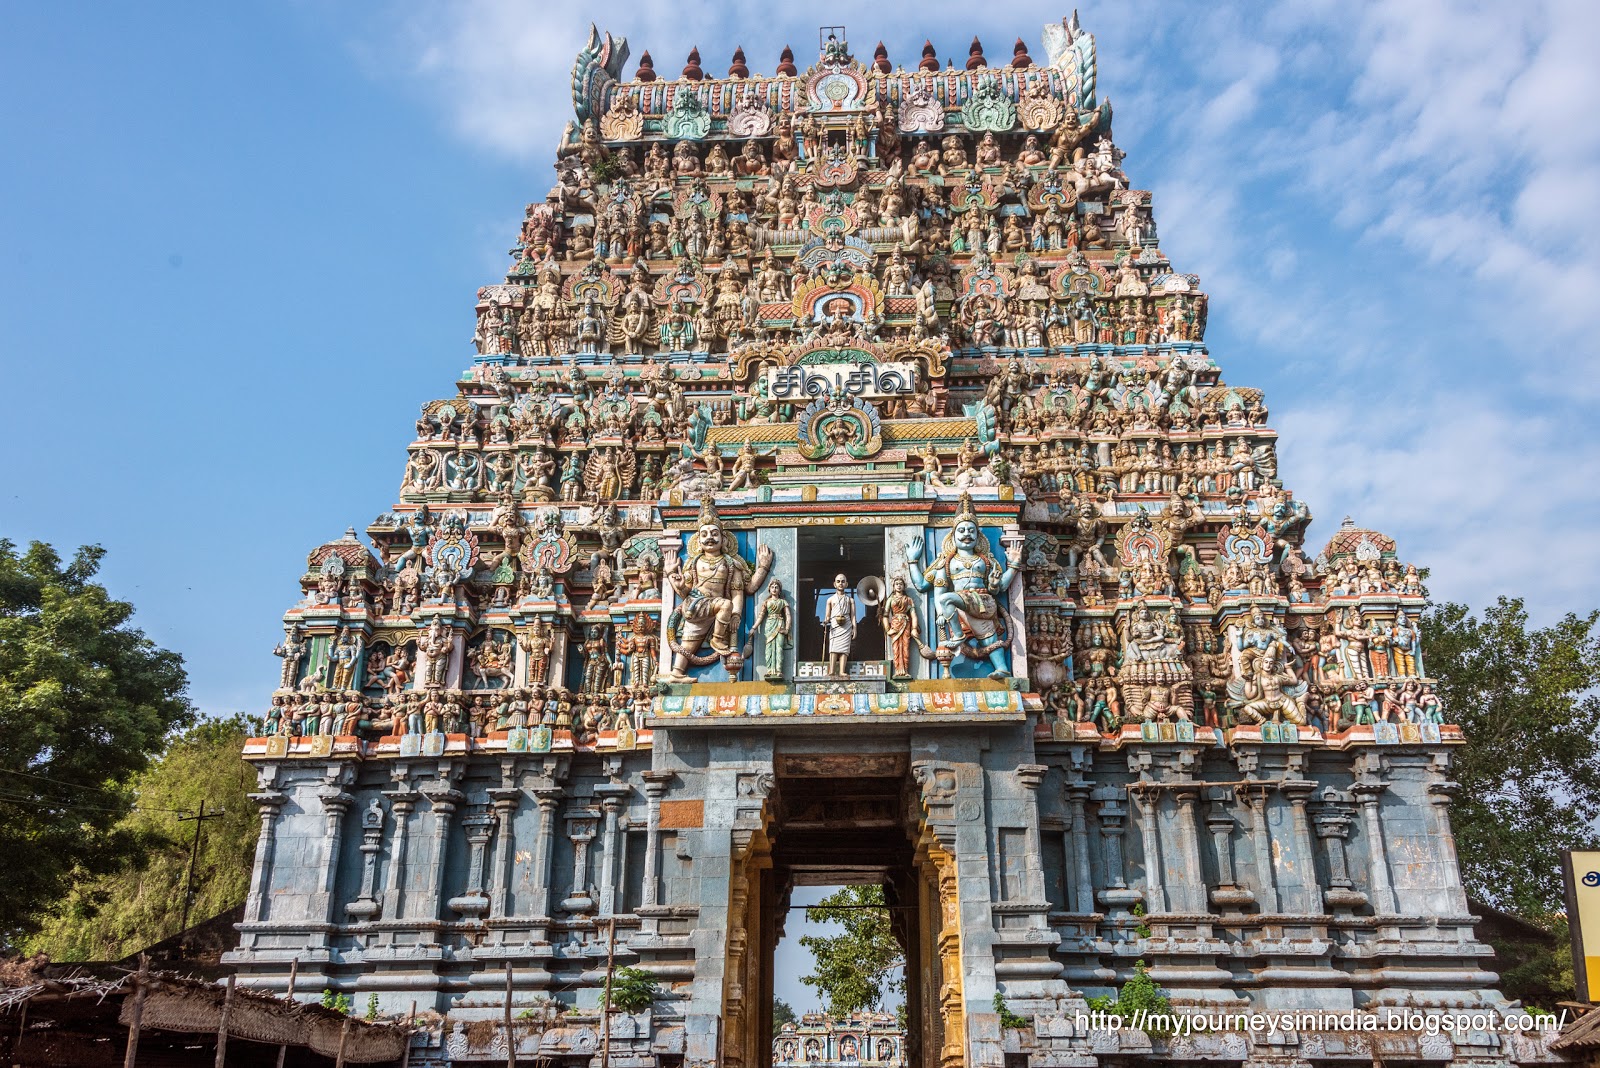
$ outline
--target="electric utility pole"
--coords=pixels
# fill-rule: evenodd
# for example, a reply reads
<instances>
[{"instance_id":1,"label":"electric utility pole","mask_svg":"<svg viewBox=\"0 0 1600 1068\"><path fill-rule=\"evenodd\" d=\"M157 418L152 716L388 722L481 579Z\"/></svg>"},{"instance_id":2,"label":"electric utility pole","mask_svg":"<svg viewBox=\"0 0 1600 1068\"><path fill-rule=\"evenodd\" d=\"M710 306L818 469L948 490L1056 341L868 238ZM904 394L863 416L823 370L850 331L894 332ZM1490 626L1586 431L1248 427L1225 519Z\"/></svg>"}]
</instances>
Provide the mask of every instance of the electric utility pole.
<instances>
[{"instance_id":1,"label":"electric utility pole","mask_svg":"<svg viewBox=\"0 0 1600 1068\"><path fill-rule=\"evenodd\" d=\"M207 813L206 802L202 800L199 813L195 815L184 815L179 817L179 823L193 821L195 825L187 876L180 923L180 934L188 929L188 919L194 896L194 882L203 821L220 818L226 813L220 808Z\"/></svg>"}]
</instances>

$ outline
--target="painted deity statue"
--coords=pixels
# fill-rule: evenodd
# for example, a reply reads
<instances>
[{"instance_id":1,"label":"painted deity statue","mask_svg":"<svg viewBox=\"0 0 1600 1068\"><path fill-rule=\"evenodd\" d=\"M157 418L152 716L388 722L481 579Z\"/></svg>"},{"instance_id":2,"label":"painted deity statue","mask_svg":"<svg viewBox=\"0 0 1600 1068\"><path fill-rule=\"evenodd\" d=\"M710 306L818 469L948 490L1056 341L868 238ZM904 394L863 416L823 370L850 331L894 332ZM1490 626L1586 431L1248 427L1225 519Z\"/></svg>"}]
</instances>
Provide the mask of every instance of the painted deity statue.
<instances>
[{"instance_id":1,"label":"painted deity statue","mask_svg":"<svg viewBox=\"0 0 1600 1068\"><path fill-rule=\"evenodd\" d=\"M792 631L792 615L778 579L773 579L768 583L766 596L758 606L752 621L752 630L743 652L747 660L752 655L755 638L759 634L763 644L763 678L768 681L779 681L783 678L784 651L791 641Z\"/></svg>"},{"instance_id":2,"label":"painted deity statue","mask_svg":"<svg viewBox=\"0 0 1600 1068\"><path fill-rule=\"evenodd\" d=\"M688 682L690 666L704 666L721 658L731 675L741 669L744 659L735 644L746 598L760 588L772 566L773 554L769 545L759 548L755 567L738 555L730 537L722 528L710 497L703 504L696 533L691 538L687 562L680 564L675 554L668 557L665 578L681 601L669 620L668 633L673 658L670 670L661 676L665 681ZM712 652L702 656L700 648L709 642Z\"/></svg>"},{"instance_id":3,"label":"painted deity statue","mask_svg":"<svg viewBox=\"0 0 1600 1068\"><path fill-rule=\"evenodd\" d=\"M362 650L363 641L360 637L351 633L348 627L341 627L329 653L329 660L332 665L332 675L329 688L340 690L347 690L351 688Z\"/></svg>"},{"instance_id":4,"label":"painted deity statue","mask_svg":"<svg viewBox=\"0 0 1600 1068\"><path fill-rule=\"evenodd\" d=\"M849 655L857 632L857 614L855 597L844 574L838 574L833 581L834 593L829 596L824 606L825 642L829 675L841 677L847 676Z\"/></svg>"},{"instance_id":5,"label":"painted deity statue","mask_svg":"<svg viewBox=\"0 0 1600 1068\"><path fill-rule=\"evenodd\" d=\"M1255 723L1270 719L1304 725L1307 721L1308 684L1301 680L1295 666L1295 654L1281 628L1267 619L1260 606L1251 609L1247 623L1236 630L1233 642L1237 660L1234 676L1227 684L1227 706L1242 723Z\"/></svg>"},{"instance_id":6,"label":"painted deity statue","mask_svg":"<svg viewBox=\"0 0 1600 1068\"><path fill-rule=\"evenodd\" d=\"M301 665L309 649L309 642L305 640L302 626L296 623L286 628L284 640L274 650L274 654L283 660L280 682L280 689L293 689L297 682Z\"/></svg>"},{"instance_id":7,"label":"painted deity statue","mask_svg":"<svg viewBox=\"0 0 1600 1068\"><path fill-rule=\"evenodd\" d=\"M1275 643L1249 661L1248 673L1229 681L1227 689L1229 706L1241 722L1256 723L1269 719L1304 725L1307 721L1307 685L1299 680L1295 671L1285 658L1283 645Z\"/></svg>"},{"instance_id":8,"label":"painted deity statue","mask_svg":"<svg viewBox=\"0 0 1600 1068\"><path fill-rule=\"evenodd\" d=\"M1020 550L1009 551L1004 567L994 558L980 529L970 496L963 494L956 522L940 553L925 573L921 566L924 541L920 535L912 539L905 552L912 584L923 593L933 590L940 650L964 651L971 660L987 659L991 679L1009 678L1010 671L1005 650L1004 612L997 595L1009 589L1018 574Z\"/></svg>"},{"instance_id":9,"label":"painted deity statue","mask_svg":"<svg viewBox=\"0 0 1600 1068\"><path fill-rule=\"evenodd\" d=\"M417 639L419 651L427 658L425 684L429 688L441 687L445 685L454 643L453 634L447 628L442 618L435 617L426 631Z\"/></svg>"},{"instance_id":10,"label":"painted deity statue","mask_svg":"<svg viewBox=\"0 0 1600 1068\"><path fill-rule=\"evenodd\" d=\"M921 647L920 623L916 603L907 593L905 577L896 575L892 581L890 595L879 605L879 619L884 632L887 651L891 660L893 679L904 680L912 677L912 646Z\"/></svg>"}]
</instances>

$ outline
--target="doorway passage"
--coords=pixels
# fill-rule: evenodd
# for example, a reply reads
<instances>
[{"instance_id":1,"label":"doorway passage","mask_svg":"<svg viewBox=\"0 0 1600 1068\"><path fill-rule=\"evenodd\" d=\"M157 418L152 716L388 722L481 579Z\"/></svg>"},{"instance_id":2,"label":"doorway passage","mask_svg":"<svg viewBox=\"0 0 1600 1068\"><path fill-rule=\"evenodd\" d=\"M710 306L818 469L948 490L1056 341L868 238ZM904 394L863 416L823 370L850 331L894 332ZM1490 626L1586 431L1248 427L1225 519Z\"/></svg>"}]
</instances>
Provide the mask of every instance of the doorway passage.
<instances>
[{"instance_id":1,"label":"doorway passage","mask_svg":"<svg viewBox=\"0 0 1600 1068\"><path fill-rule=\"evenodd\" d=\"M767 799L770 815L763 856L746 868L749 931L737 1012L725 1020L725 1051L736 1050L741 1068L954 1068L964 1060L959 940L954 861L916 818L904 754L830 754L779 756L775 786ZM809 1059L803 1038L791 1052L773 1021L778 945L804 925L804 906L840 887L881 887L889 934L898 947L905 980L903 1034L894 1025L835 1028L832 1044L819 1041ZM790 1003L798 1015L811 1008L826 1009L822 995L806 986L803 1004ZM811 969L811 955L786 953L786 961L799 961L802 975ZM785 975L782 990L794 990L798 976Z\"/></svg>"}]
</instances>

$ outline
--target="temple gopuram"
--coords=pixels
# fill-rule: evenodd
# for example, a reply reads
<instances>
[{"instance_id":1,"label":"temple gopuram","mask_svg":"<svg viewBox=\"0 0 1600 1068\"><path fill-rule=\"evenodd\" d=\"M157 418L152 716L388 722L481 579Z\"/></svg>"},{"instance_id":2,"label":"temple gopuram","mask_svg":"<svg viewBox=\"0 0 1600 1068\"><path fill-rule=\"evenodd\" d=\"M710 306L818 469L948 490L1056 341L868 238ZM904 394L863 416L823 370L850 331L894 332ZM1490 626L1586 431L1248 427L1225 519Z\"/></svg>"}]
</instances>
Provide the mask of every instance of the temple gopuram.
<instances>
[{"instance_id":1,"label":"temple gopuram","mask_svg":"<svg viewBox=\"0 0 1600 1068\"><path fill-rule=\"evenodd\" d=\"M770 1064L776 1068L904 1068L904 1034L893 1014L872 1012L854 1013L837 1019L822 1013L803 1014L798 1021L783 1024L774 1039Z\"/></svg>"},{"instance_id":2,"label":"temple gopuram","mask_svg":"<svg viewBox=\"0 0 1600 1068\"><path fill-rule=\"evenodd\" d=\"M919 1068L1187 1064L1521 1064L1541 1059L1533 1040L1485 1031L1231 1031L1170 1037L1084 1025L1079 1014L1144 972L1179 1010L1423 1012L1507 1006L1467 908L1450 825L1452 750L1464 740L1435 693L1418 645L1423 586L1390 537L1347 521L1319 546L1307 542L1311 511L1279 478L1278 440L1262 390L1228 382L1205 342L1207 295L1161 251L1150 193L1133 187L1098 85L1095 40L1073 16L991 62L978 39L952 63L927 45L911 70L829 34L805 69L786 48L771 76L751 72L741 48L720 78L693 52L676 75L596 30L571 73L573 115L557 148L555 189L527 207L505 277L477 291L473 357L416 416L392 511L311 551L286 626L266 734L248 743L263 828L233 966L253 986L337 994L437 1020L411 1065L505 1064L509 1055L572 1068L755 1068L775 1055L773 957L795 886L882 885L906 962L905 1034L856 1055ZM602 1011L602 987L625 967L656 985L645 1009Z\"/></svg>"}]
</instances>

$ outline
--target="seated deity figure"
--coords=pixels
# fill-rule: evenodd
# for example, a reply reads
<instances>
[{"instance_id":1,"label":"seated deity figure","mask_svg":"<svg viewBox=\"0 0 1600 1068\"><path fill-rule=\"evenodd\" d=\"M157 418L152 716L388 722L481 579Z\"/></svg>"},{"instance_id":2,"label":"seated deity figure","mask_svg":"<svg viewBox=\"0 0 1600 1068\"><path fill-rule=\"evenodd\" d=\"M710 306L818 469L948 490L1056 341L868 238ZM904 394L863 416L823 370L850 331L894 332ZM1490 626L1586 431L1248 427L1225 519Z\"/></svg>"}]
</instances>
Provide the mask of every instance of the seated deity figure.
<instances>
[{"instance_id":1,"label":"seated deity figure","mask_svg":"<svg viewBox=\"0 0 1600 1068\"><path fill-rule=\"evenodd\" d=\"M1164 617L1154 614L1146 603L1141 602L1126 626L1124 657L1124 663L1150 663L1180 660L1182 655L1177 636L1171 633Z\"/></svg>"},{"instance_id":2,"label":"seated deity figure","mask_svg":"<svg viewBox=\"0 0 1600 1068\"><path fill-rule=\"evenodd\" d=\"M1242 723L1258 723L1269 719L1286 721L1296 725L1304 725L1307 721L1307 684L1300 681L1294 669L1285 659L1283 647L1275 642L1253 661L1249 673L1230 680L1227 686L1228 706Z\"/></svg>"},{"instance_id":3,"label":"seated deity figure","mask_svg":"<svg viewBox=\"0 0 1600 1068\"><path fill-rule=\"evenodd\" d=\"M824 608L824 618L828 671L831 676L842 677L848 675L848 659L857 630L856 603L845 574L837 574L833 582L834 593L827 599Z\"/></svg>"},{"instance_id":4,"label":"seated deity figure","mask_svg":"<svg viewBox=\"0 0 1600 1068\"><path fill-rule=\"evenodd\" d=\"M980 529L970 496L963 494L955 524L940 553L925 573L920 564L924 543L922 536L913 537L905 552L911 583L921 592L933 591L940 650L963 651L971 660L987 659L993 679L1009 678L1010 670L1005 650L1004 613L996 595L1010 588L1018 573L1020 549L1009 551L1004 568L995 560Z\"/></svg>"},{"instance_id":5,"label":"seated deity figure","mask_svg":"<svg viewBox=\"0 0 1600 1068\"><path fill-rule=\"evenodd\" d=\"M660 677L667 681L689 681L688 669L722 660L730 674L736 674L744 660L735 643L746 597L755 593L765 580L773 560L772 548L763 545L758 551L755 568L740 556L730 538L723 530L710 496L703 503L696 532L691 538L687 562L680 564L675 554L667 557L665 577L681 601L668 620L668 636L673 655L670 671ZM712 653L703 656L699 649L709 641Z\"/></svg>"},{"instance_id":6,"label":"seated deity figure","mask_svg":"<svg viewBox=\"0 0 1600 1068\"><path fill-rule=\"evenodd\" d=\"M1307 722L1308 684L1301 679L1295 662L1297 658L1282 629L1274 622L1269 622L1261 607L1252 608L1247 624L1237 629L1233 645L1238 656L1234 676L1227 684L1227 705L1240 722L1255 723L1270 719L1303 725Z\"/></svg>"}]
</instances>

